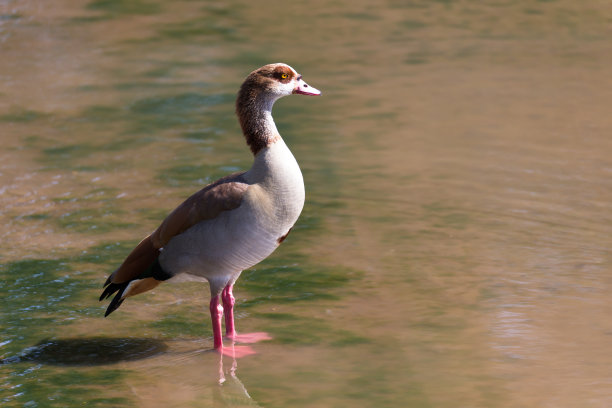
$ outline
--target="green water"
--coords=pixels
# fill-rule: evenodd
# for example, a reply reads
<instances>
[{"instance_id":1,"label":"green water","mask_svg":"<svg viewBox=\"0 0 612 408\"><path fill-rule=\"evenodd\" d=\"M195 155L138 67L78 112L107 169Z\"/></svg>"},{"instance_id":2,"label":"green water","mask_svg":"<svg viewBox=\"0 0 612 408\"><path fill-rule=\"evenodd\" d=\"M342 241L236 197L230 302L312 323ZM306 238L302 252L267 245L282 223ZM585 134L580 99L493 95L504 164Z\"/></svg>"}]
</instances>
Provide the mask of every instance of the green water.
<instances>
[{"instance_id":1,"label":"green water","mask_svg":"<svg viewBox=\"0 0 612 408\"><path fill-rule=\"evenodd\" d=\"M612 215L610 85L612 7L605 2L539 1L418 1L212 2L190 1L6 1L0 5L0 233L0 406L14 407L611 407L611 365ZM243 274L236 286L238 332L266 331L273 339L253 345L256 354L236 360L213 353L206 284L198 283L166 285L129 300L109 318L103 318L106 305L97 301L103 282L136 244L188 195L219 177L249 167L252 159L234 116L234 96L244 76L263 63L288 62L324 95L318 98L287 97L273 109L277 126L302 167L307 191L305 210L287 240L270 258Z\"/></svg>"}]
</instances>

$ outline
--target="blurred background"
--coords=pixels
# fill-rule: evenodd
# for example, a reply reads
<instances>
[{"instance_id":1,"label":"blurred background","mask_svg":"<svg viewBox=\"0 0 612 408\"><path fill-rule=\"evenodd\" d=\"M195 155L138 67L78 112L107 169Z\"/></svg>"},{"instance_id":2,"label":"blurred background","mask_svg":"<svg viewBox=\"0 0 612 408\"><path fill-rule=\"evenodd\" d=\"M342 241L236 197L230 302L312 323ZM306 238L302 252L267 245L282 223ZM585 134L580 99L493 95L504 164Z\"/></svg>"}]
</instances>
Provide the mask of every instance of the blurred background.
<instances>
[{"instance_id":1,"label":"blurred background","mask_svg":"<svg viewBox=\"0 0 612 408\"><path fill-rule=\"evenodd\" d=\"M450 0L314 0L310 2L157 0L0 0L0 287L0 406L18 407L612 407L612 254L612 115L612 5L609 1L527 0L454 1ZM324 94L321 98L287 97L274 106L275 123L301 165L307 189L306 207L292 234L273 256L242 275L236 286L238 331L268 331L274 339L253 346L257 354L236 361L209 351L212 345L206 284L165 285L129 301L107 320L98 298L103 282L139 240L153 230L171 209L193 192L218 177L250 166L252 159L234 115L234 97L245 75L264 64L282 61L291 65Z\"/></svg>"}]
</instances>

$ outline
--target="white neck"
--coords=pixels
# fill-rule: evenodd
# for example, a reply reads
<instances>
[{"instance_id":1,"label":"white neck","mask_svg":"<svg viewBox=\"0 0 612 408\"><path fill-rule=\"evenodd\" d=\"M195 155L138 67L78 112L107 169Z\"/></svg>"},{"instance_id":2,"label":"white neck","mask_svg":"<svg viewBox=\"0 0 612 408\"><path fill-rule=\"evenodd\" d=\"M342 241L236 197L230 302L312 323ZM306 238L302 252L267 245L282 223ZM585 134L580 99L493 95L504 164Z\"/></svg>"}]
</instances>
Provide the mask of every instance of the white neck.
<instances>
[{"instance_id":1,"label":"white neck","mask_svg":"<svg viewBox=\"0 0 612 408\"><path fill-rule=\"evenodd\" d=\"M253 164L251 168L245 176L252 177L251 181L260 183L265 182L278 182L278 179L285 179L293 177L299 178L299 181L302 182L302 176L296 160L282 138L277 133L278 137L274 142L258 152L255 156Z\"/></svg>"},{"instance_id":2,"label":"white neck","mask_svg":"<svg viewBox=\"0 0 612 408\"><path fill-rule=\"evenodd\" d=\"M305 193L303 177L298 164L293 155L280 136L277 141L258 152L251 169L243 175L248 183L257 185L257 191L262 191L261 202L267 202L274 213L274 225L281 225L285 233L296 221L304 205Z\"/></svg>"}]
</instances>

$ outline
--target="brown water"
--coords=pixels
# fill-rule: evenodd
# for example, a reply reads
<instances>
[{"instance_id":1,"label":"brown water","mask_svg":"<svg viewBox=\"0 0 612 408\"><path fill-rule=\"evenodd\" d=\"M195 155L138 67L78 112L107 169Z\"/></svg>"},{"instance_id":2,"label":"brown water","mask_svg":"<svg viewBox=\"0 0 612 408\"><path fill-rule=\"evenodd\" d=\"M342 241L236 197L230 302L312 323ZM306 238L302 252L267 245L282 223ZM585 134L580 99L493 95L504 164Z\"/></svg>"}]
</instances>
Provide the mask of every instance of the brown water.
<instances>
[{"instance_id":1,"label":"brown water","mask_svg":"<svg viewBox=\"0 0 612 408\"><path fill-rule=\"evenodd\" d=\"M612 102L612 5L605 1L317 1L305 3L93 0L89 1L0 1L0 197L1 243L0 398L3 407L125 406L130 407L387 407L612 407L612 255L612 119L608 112ZM303 168L307 190L306 208L293 234L271 258L244 274L237 286L237 327L244 331L267 330L274 339L254 346L258 354L234 361L211 353L207 287L200 284L167 285L127 302L107 320L97 299L102 282L142 236L150 232L173 206L204 184L231 171L248 168L251 159L233 114L233 96L245 75L262 64L278 61L288 62L325 94L320 98L287 97L275 106L276 123Z\"/></svg>"}]
</instances>

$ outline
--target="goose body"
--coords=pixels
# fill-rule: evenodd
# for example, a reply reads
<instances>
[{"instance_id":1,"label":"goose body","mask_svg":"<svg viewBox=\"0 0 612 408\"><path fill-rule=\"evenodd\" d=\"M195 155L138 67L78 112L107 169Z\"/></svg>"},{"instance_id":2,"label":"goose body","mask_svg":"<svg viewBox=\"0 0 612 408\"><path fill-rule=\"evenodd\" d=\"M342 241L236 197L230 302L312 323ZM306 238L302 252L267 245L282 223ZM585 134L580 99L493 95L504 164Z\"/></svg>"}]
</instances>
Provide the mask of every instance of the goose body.
<instances>
[{"instance_id":1,"label":"goose body","mask_svg":"<svg viewBox=\"0 0 612 408\"><path fill-rule=\"evenodd\" d=\"M253 166L247 171L233 174L216 181L191 196L174 210L153 233L141 241L120 266L107 280L100 301L115 294L106 312L106 317L119 307L126 298L154 288L161 282L171 279L204 279L209 282L211 295L210 309L213 329L214 347L222 350L221 319L225 315L226 337L238 339L234 326L233 311L234 301L232 289L241 272L268 257L283 241L297 220L303 208L305 196L303 179L298 163L278 132L272 117L272 106L278 98L291 94L320 95L319 91L307 85L296 71L284 63L266 65L254 71L246 78L239 91L236 103L236 110L246 141L254 155Z\"/></svg>"},{"instance_id":2,"label":"goose body","mask_svg":"<svg viewBox=\"0 0 612 408\"><path fill-rule=\"evenodd\" d=\"M281 138L271 146L266 148L256 156L254 166L248 171L233 177L231 183L240 184L236 188L242 195L241 205L233 210L220 213L217 217L200 222L169 241L159 256L160 265L164 270L185 272L192 275L206 278L215 292L226 285L228 276L233 276L267 258L279 245L282 237L286 235L297 220L303 208L305 192L302 176L296 161Z\"/></svg>"}]
</instances>

